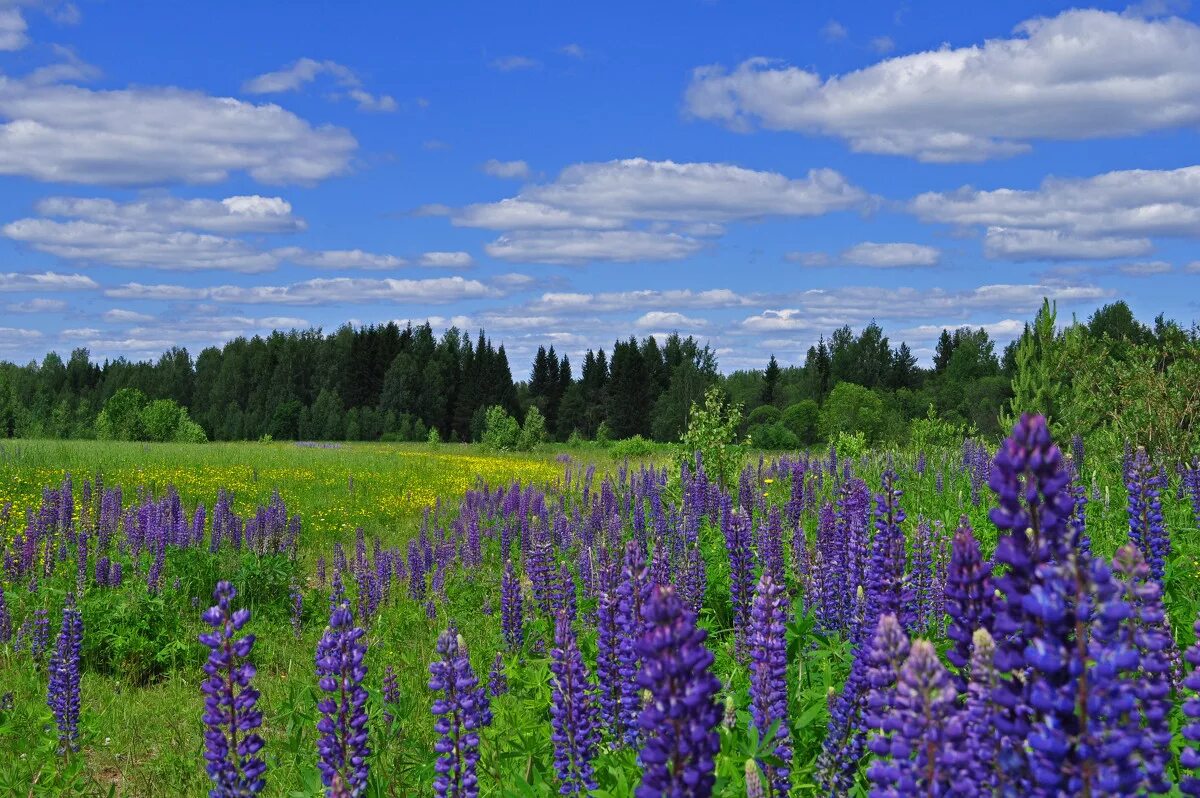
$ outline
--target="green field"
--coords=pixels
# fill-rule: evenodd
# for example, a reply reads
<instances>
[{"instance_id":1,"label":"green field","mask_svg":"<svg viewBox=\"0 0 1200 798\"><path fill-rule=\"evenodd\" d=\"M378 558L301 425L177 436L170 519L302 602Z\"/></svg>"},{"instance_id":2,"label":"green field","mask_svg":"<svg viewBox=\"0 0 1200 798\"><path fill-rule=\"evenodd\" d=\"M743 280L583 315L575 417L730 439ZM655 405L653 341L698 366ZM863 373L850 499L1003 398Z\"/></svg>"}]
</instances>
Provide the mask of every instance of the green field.
<instances>
[{"instance_id":1,"label":"green field","mask_svg":"<svg viewBox=\"0 0 1200 798\"><path fill-rule=\"evenodd\" d=\"M297 558L198 548L168 551L162 590L153 595L146 586L147 555L126 557L130 571L121 590L88 585L80 602L85 624L81 752L59 756L46 699L46 673L13 645L0 647L0 693L12 692L12 709L0 709L0 795L57 795L202 796L211 787L203 767L201 671L208 650L196 641L215 581L231 579L253 616L246 630L258 636L254 651L268 770L266 796L321 795L315 760L316 692L313 653L328 618L329 589L316 578L318 557L329 562L335 542L353 553L356 528L362 527L369 552L377 536L383 548L401 548L418 535L427 509L442 505L430 528L450 525L464 492L485 484L493 490L513 482L541 486L569 513L578 506L585 469L596 466L595 492L604 475L617 476L624 466L601 449L549 450L530 455L490 454L468 446L355 444L321 448L278 443L198 445L19 441L0 444L0 507L12 503L8 520L0 522L0 538L9 549L47 487L56 486L70 473L77 497L86 478L123 487L127 505L140 487L159 494L174 485L188 514L198 501L211 508L219 487L234 491L236 512L247 515L278 491L289 512L303 518ZM501 558L497 523L482 540L482 567L451 566L429 605L409 599L400 581L367 626L372 795L431 795L435 738L427 680L437 634L455 619L482 680L502 643L499 609ZM483 735L480 783L484 795L557 795L548 714L550 697L548 621L537 616L527 624L525 650L506 659L511 692L493 700L494 723ZM842 685L853 653L845 640L818 633L796 599L797 616L789 631L792 737L796 750L793 795L817 795L814 768L828 718L825 696ZM716 672L735 707L737 722L724 732L717 765L719 795L743 795L742 766L753 746L747 731L748 673L729 628L729 567L719 526L704 522L698 542L707 566L707 595L699 623L709 631ZM995 546L996 530L986 518L992 497L985 485L976 505L960 451L932 452L924 474L916 474L914 453L896 454L910 536L919 517L932 522L943 549L961 514L970 517L986 553ZM1197 532L1190 505L1172 483L1161 498L1175 550L1168 564L1166 601L1180 646L1191 644L1190 622L1200 605ZM1129 534L1119 463L1101 462L1087 468L1088 530L1094 552L1110 556ZM33 592L7 581L4 586L14 628L37 608L48 608L52 636L65 595L77 582L70 557ZM602 749L595 762L599 786L613 796L629 794L640 772L632 751ZM752 490L763 495L763 507L785 505L791 485L749 456ZM881 452L856 461L854 471L876 493L885 461ZM835 498L830 478L800 519L811 546L817 535L816 504ZM385 708L379 686L388 665L399 675L401 701ZM580 643L586 662L596 661L596 631L585 622ZM300 632L293 634L290 596L294 586L304 595ZM677 468L662 495L672 505L680 499ZM580 597L580 618L590 617L596 600ZM561 557L576 573L581 566L574 548Z\"/></svg>"}]
</instances>

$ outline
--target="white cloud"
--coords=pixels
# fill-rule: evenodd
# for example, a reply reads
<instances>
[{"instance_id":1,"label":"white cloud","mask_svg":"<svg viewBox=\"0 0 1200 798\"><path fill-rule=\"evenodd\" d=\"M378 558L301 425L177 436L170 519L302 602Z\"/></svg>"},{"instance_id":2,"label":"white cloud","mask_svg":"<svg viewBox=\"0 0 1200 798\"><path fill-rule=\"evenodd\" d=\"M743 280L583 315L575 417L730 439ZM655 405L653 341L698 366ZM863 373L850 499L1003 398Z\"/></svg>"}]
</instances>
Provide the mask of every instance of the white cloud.
<instances>
[{"instance_id":1,"label":"white cloud","mask_svg":"<svg viewBox=\"0 0 1200 798\"><path fill-rule=\"evenodd\" d=\"M102 317L105 321L113 323L123 323L146 322L152 321L154 317L150 315L123 309L112 309L105 312Z\"/></svg>"},{"instance_id":2,"label":"white cloud","mask_svg":"<svg viewBox=\"0 0 1200 798\"><path fill-rule=\"evenodd\" d=\"M1164 261L1144 261L1122 264L1117 267L1118 271L1129 276L1150 276L1169 273L1173 270L1172 264Z\"/></svg>"},{"instance_id":3,"label":"white cloud","mask_svg":"<svg viewBox=\"0 0 1200 798\"><path fill-rule=\"evenodd\" d=\"M11 7L0 7L0 51L13 51L22 49L28 44L27 25L19 8Z\"/></svg>"},{"instance_id":4,"label":"white cloud","mask_svg":"<svg viewBox=\"0 0 1200 798\"><path fill-rule=\"evenodd\" d=\"M841 256L843 261L850 264L878 268L898 268L927 267L937 265L941 253L936 247L911 243L885 243L863 242L845 250Z\"/></svg>"},{"instance_id":5,"label":"white cloud","mask_svg":"<svg viewBox=\"0 0 1200 798\"><path fill-rule=\"evenodd\" d=\"M245 272L259 272L273 269L278 261L274 255L257 250L242 241L214 235L184 231L142 230L88 221L76 220L63 222L31 218L11 222L0 229L4 236L65 259L104 263L127 268L155 268L186 271L206 269L222 269Z\"/></svg>"},{"instance_id":6,"label":"white cloud","mask_svg":"<svg viewBox=\"0 0 1200 798\"><path fill-rule=\"evenodd\" d=\"M0 326L0 351L13 350L20 351L19 348L27 346L39 340L43 337L42 333L36 330Z\"/></svg>"},{"instance_id":7,"label":"white cloud","mask_svg":"<svg viewBox=\"0 0 1200 798\"><path fill-rule=\"evenodd\" d=\"M1149 239L1131 239L1108 237L1081 238L1055 230L1013 229L998 227L989 227L984 240L984 254L990 258L1018 261L1043 260L1100 260L1141 255L1151 252L1153 247Z\"/></svg>"},{"instance_id":8,"label":"white cloud","mask_svg":"<svg viewBox=\"0 0 1200 798\"><path fill-rule=\"evenodd\" d=\"M23 302L6 304L5 309L15 313L56 313L64 311L68 308L68 304L62 300L42 298L34 298Z\"/></svg>"},{"instance_id":9,"label":"white cloud","mask_svg":"<svg viewBox=\"0 0 1200 798\"><path fill-rule=\"evenodd\" d=\"M474 262L472 257L469 253L461 251L431 251L423 253L418 261L419 265L427 267L444 268L466 268L472 266Z\"/></svg>"},{"instance_id":10,"label":"white cloud","mask_svg":"<svg viewBox=\"0 0 1200 798\"><path fill-rule=\"evenodd\" d=\"M442 278L415 280L405 279L319 278L278 286L246 286L224 285L205 288L195 288L173 285L148 285L132 283L105 290L105 296L121 299L202 300L234 304L319 305L376 302L405 303L443 303L469 299L500 296L500 291L479 281L454 276Z\"/></svg>"},{"instance_id":11,"label":"white cloud","mask_svg":"<svg viewBox=\"0 0 1200 798\"><path fill-rule=\"evenodd\" d=\"M564 55L577 59L582 59L586 57L587 52L583 47L576 43L570 43L559 48L558 52Z\"/></svg>"},{"instance_id":12,"label":"white cloud","mask_svg":"<svg viewBox=\"0 0 1200 798\"><path fill-rule=\"evenodd\" d=\"M65 274L47 271L39 273L0 272L0 292L63 291L92 290L100 287L92 278L79 274Z\"/></svg>"},{"instance_id":13,"label":"white cloud","mask_svg":"<svg viewBox=\"0 0 1200 798\"><path fill-rule=\"evenodd\" d=\"M838 21L831 19L822 27L820 32L823 38L829 41L840 41L846 39L848 35L848 29Z\"/></svg>"},{"instance_id":14,"label":"white cloud","mask_svg":"<svg viewBox=\"0 0 1200 798\"><path fill-rule=\"evenodd\" d=\"M340 250L309 250L298 247L285 247L273 250L272 254L281 259L300 265L318 268L380 270L399 268L407 265L407 260L398 256L366 252L360 249Z\"/></svg>"},{"instance_id":15,"label":"white cloud","mask_svg":"<svg viewBox=\"0 0 1200 798\"><path fill-rule=\"evenodd\" d=\"M645 329L693 329L705 326L707 322L702 319L690 317L678 312L662 311L652 311L644 314L634 321L634 326Z\"/></svg>"},{"instance_id":16,"label":"white cloud","mask_svg":"<svg viewBox=\"0 0 1200 798\"><path fill-rule=\"evenodd\" d=\"M870 43L870 48L880 55L884 55L895 49L895 41L889 36L884 35L873 38Z\"/></svg>"},{"instance_id":17,"label":"white cloud","mask_svg":"<svg viewBox=\"0 0 1200 798\"><path fill-rule=\"evenodd\" d=\"M526 186L515 196L496 202L465 206L451 218L455 225L508 231L486 249L492 256L527 262L572 263L591 261L674 260L696 253L704 245L694 237L720 235L726 223L776 216L804 217L866 206L872 199L834 170L813 169L803 178L792 179L779 174L714 163L681 163L634 158L607 162L575 164L564 169L553 182Z\"/></svg>"},{"instance_id":18,"label":"white cloud","mask_svg":"<svg viewBox=\"0 0 1200 798\"><path fill-rule=\"evenodd\" d=\"M43 216L74 218L105 224L147 230L193 229L226 234L287 232L304 231L308 226L304 220L292 215L292 205L282 198L251 195L229 197L221 200L199 199L185 200L167 197L160 197L124 203L102 198L51 197L38 202L35 209Z\"/></svg>"},{"instance_id":19,"label":"white cloud","mask_svg":"<svg viewBox=\"0 0 1200 798\"><path fill-rule=\"evenodd\" d=\"M965 327L972 329L984 329L993 339L1004 341L1015 339L1023 333L1026 323L1025 321L1014 319L1004 319L996 322L984 323L932 324L921 325L899 330L898 334L901 339L912 343L914 339L923 339L932 341L939 337L943 329L951 331Z\"/></svg>"},{"instance_id":20,"label":"white cloud","mask_svg":"<svg viewBox=\"0 0 1200 798\"><path fill-rule=\"evenodd\" d=\"M527 307L532 311L555 313L581 310L595 312L619 311L652 306L667 306L683 308L718 308L743 306L749 304L749 300L729 289L715 289L696 291L690 289L658 290L645 290L591 293L571 292L547 292Z\"/></svg>"},{"instance_id":21,"label":"white cloud","mask_svg":"<svg viewBox=\"0 0 1200 798\"><path fill-rule=\"evenodd\" d=\"M1184 272L1195 274L1200 274L1200 260L1189 262L1184 268Z\"/></svg>"},{"instance_id":22,"label":"white cloud","mask_svg":"<svg viewBox=\"0 0 1200 798\"><path fill-rule=\"evenodd\" d=\"M309 58L302 58L279 70L258 75L243 84L242 90L249 94L265 94L297 91L324 74L330 76L343 90L332 95L336 98L346 97L358 103L359 111L397 111L398 105L393 97L386 95L374 95L364 89L361 80L352 69L331 60L320 61Z\"/></svg>"},{"instance_id":23,"label":"white cloud","mask_svg":"<svg viewBox=\"0 0 1200 798\"><path fill-rule=\"evenodd\" d=\"M785 260L810 267L818 267L831 265L834 261L827 253L814 251L793 251L785 254Z\"/></svg>"},{"instance_id":24,"label":"white cloud","mask_svg":"<svg viewBox=\"0 0 1200 798\"><path fill-rule=\"evenodd\" d=\"M495 159L490 159L481 167L485 173L491 176L504 179L527 179L530 175L530 168L524 160L502 161Z\"/></svg>"},{"instance_id":25,"label":"white cloud","mask_svg":"<svg viewBox=\"0 0 1200 798\"><path fill-rule=\"evenodd\" d=\"M519 232L504 236L484 246L490 256L507 260L527 263L570 264L603 261L621 262L678 260L695 253L703 247L703 243L695 239L672 233L660 233L630 230L592 231L588 230L555 231Z\"/></svg>"},{"instance_id":26,"label":"white cloud","mask_svg":"<svg viewBox=\"0 0 1200 798\"><path fill-rule=\"evenodd\" d=\"M507 72L532 69L539 67L541 63L537 60L526 56L518 55L512 55L494 59L490 64L492 68L503 72Z\"/></svg>"},{"instance_id":27,"label":"white cloud","mask_svg":"<svg viewBox=\"0 0 1200 798\"><path fill-rule=\"evenodd\" d=\"M144 87L99 91L71 85L39 85L0 76L0 138L0 174L25 176L41 181L113 185L149 185L173 182L214 183L240 171L263 183L312 183L345 171L358 142L346 130L330 126L316 127L274 104L261 105L175 88Z\"/></svg>"},{"instance_id":28,"label":"white cloud","mask_svg":"<svg viewBox=\"0 0 1200 798\"><path fill-rule=\"evenodd\" d=\"M1126 136L1196 124L1200 119L1200 75L1194 55L1200 51L1200 26L1179 18L1148 19L1091 9L1073 9L1052 18L1034 18L1018 25L1011 38L990 39L979 45L941 49L890 58L860 70L824 79L814 72L761 57L748 59L731 71L716 64L695 69L685 97L687 109L694 117L718 121L744 131L754 126L844 138L855 151L912 156L925 161L978 161L1027 151L1035 139L1082 139Z\"/></svg>"}]
</instances>

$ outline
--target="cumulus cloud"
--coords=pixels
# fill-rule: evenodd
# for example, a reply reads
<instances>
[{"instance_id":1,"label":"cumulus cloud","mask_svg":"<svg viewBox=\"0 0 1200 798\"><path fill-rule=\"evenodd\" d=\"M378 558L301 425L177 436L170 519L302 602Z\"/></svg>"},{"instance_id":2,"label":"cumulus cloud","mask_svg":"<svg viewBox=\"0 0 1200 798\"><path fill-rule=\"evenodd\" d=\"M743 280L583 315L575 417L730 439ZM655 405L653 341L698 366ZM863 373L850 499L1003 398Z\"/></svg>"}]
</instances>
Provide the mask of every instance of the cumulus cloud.
<instances>
[{"instance_id":1,"label":"cumulus cloud","mask_svg":"<svg viewBox=\"0 0 1200 798\"><path fill-rule=\"evenodd\" d=\"M839 41L846 39L849 33L847 28L839 22L831 19L822 27L820 32L823 38L830 42Z\"/></svg>"},{"instance_id":2,"label":"cumulus cloud","mask_svg":"<svg viewBox=\"0 0 1200 798\"><path fill-rule=\"evenodd\" d=\"M297 91L326 74L342 89L332 95L336 98L348 98L358 103L359 110L388 112L397 110L398 105L394 98L388 95L374 95L364 89L361 80L353 70L332 60L318 60L304 57L279 70L261 74L245 82L242 91L249 94L267 94Z\"/></svg>"},{"instance_id":3,"label":"cumulus cloud","mask_svg":"<svg viewBox=\"0 0 1200 798\"><path fill-rule=\"evenodd\" d=\"M318 278L285 285L267 286L249 286L223 285L201 288L164 284L130 283L105 290L105 296L118 299L203 300L234 304L302 305L328 305L375 302L404 303L444 303L462 300L500 296L502 291L476 280L454 277L415 280L407 279Z\"/></svg>"},{"instance_id":4,"label":"cumulus cloud","mask_svg":"<svg viewBox=\"0 0 1200 798\"><path fill-rule=\"evenodd\" d=\"M86 275L76 274L65 274L48 271L39 273L11 272L6 273L0 272L0 292L68 291L91 290L99 288L99 284Z\"/></svg>"},{"instance_id":5,"label":"cumulus cloud","mask_svg":"<svg viewBox=\"0 0 1200 798\"><path fill-rule=\"evenodd\" d=\"M590 261L674 260L693 254L705 245L695 237L719 235L727 223L776 216L805 217L866 206L872 198L833 169L811 169L804 178L789 178L780 174L715 163L681 163L635 158L598 163L579 163L565 168L553 182L526 186L515 196L497 202L468 205L452 215L454 225L507 231L486 249L494 257L537 263L576 263Z\"/></svg>"},{"instance_id":6,"label":"cumulus cloud","mask_svg":"<svg viewBox=\"0 0 1200 798\"><path fill-rule=\"evenodd\" d=\"M1200 26L1179 18L1148 18L1090 9L1073 9L1051 18L1035 18L1019 24L1011 37L988 40L979 45L934 50L886 59L863 69L822 79L817 73L763 57L749 58L732 70L716 64L695 69L684 100L689 114L746 131L756 126L843 138L854 151L911 156L924 161L978 161L1025 152L1037 139L1080 139L1125 136L1196 124L1200 119L1200 76L1194 55L1200 50Z\"/></svg>"},{"instance_id":7,"label":"cumulus cloud","mask_svg":"<svg viewBox=\"0 0 1200 798\"><path fill-rule=\"evenodd\" d=\"M1151 276L1169 273L1173 270L1172 264L1164 261L1143 261L1137 262L1122 264L1117 267L1118 271L1129 276Z\"/></svg>"},{"instance_id":8,"label":"cumulus cloud","mask_svg":"<svg viewBox=\"0 0 1200 798\"><path fill-rule=\"evenodd\" d=\"M886 243L864 242L846 249L841 256L843 261L850 264L878 268L896 268L927 267L937 265L941 253L936 247L911 243Z\"/></svg>"},{"instance_id":9,"label":"cumulus cloud","mask_svg":"<svg viewBox=\"0 0 1200 798\"><path fill-rule=\"evenodd\" d=\"M11 7L0 7L0 51L14 51L22 49L28 44L27 25L19 8Z\"/></svg>"},{"instance_id":10,"label":"cumulus cloud","mask_svg":"<svg viewBox=\"0 0 1200 798\"><path fill-rule=\"evenodd\" d=\"M408 261L404 258L392 255L367 252L360 249L338 250L309 250L298 247L285 247L273 250L271 254L282 260L305 266L330 269L348 269L381 270L397 268L407 265Z\"/></svg>"},{"instance_id":11,"label":"cumulus cloud","mask_svg":"<svg viewBox=\"0 0 1200 798\"><path fill-rule=\"evenodd\" d=\"M174 182L214 184L240 171L263 183L312 183L344 172L358 143L348 131L330 126L315 126L276 105L252 103L175 88L138 87L120 90L95 90L73 85L36 83L0 76L0 175L17 175L48 182L114 185L150 185Z\"/></svg>"},{"instance_id":12,"label":"cumulus cloud","mask_svg":"<svg viewBox=\"0 0 1200 798\"><path fill-rule=\"evenodd\" d=\"M1129 239L1106 236L1083 238L1055 230L1016 229L997 227L989 227L984 242L984 252L987 257L1015 261L1048 260L1100 260L1141 255L1152 251L1153 247L1149 239Z\"/></svg>"},{"instance_id":13,"label":"cumulus cloud","mask_svg":"<svg viewBox=\"0 0 1200 798\"><path fill-rule=\"evenodd\" d=\"M524 160L502 161L491 159L484 163L482 168L485 173L491 176L504 179L524 179L530 176L530 168Z\"/></svg>"},{"instance_id":14,"label":"cumulus cloud","mask_svg":"<svg viewBox=\"0 0 1200 798\"><path fill-rule=\"evenodd\" d=\"M420 266L439 268L468 268L474 264L473 258L469 253L461 251L430 251L422 254L418 261Z\"/></svg>"},{"instance_id":15,"label":"cumulus cloud","mask_svg":"<svg viewBox=\"0 0 1200 798\"><path fill-rule=\"evenodd\" d=\"M702 319L687 316L679 312L663 311L652 311L644 314L634 321L634 326L644 329L658 329L662 330L679 329L693 329L705 326L707 322Z\"/></svg>"},{"instance_id":16,"label":"cumulus cloud","mask_svg":"<svg viewBox=\"0 0 1200 798\"><path fill-rule=\"evenodd\" d=\"M749 299L729 289L715 289L695 291L691 289L657 290L646 289L642 290L588 293L580 292L547 292L527 306L532 312L546 312L551 313L580 310L595 312L608 312L650 307L707 308L718 308L744 306L750 303Z\"/></svg>"},{"instance_id":17,"label":"cumulus cloud","mask_svg":"<svg viewBox=\"0 0 1200 798\"><path fill-rule=\"evenodd\" d=\"M484 246L490 256L506 260L528 263L563 264L577 264L595 261L625 262L678 260L699 251L703 246L702 242L679 234L629 230L598 231L584 230L518 232L504 236Z\"/></svg>"},{"instance_id":18,"label":"cumulus cloud","mask_svg":"<svg viewBox=\"0 0 1200 798\"><path fill-rule=\"evenodd\" d=\"M56 313L65 311L68 307L67 303L62 300L43 298L35 298L23 302L6 304L4 309L14 313Z\"/></svg>"},{"instance_id":19,"label":"cumulus cloud","mask_svg":"<svg viewBox=\"0 0 1200 798\"><path fill-rule=\"evenodd\" d=\"M540 61L523 55L511 55L497 58L490 62L490 66L497 71L506 72L534 69L540 66Z\"/></svg>"},{"instance_id":20,"label":"cumulus cloud","mask_svg":"<svg viewBox=\"0 0 1200 798\"><path fill-rule=\"evenodd\" d=\"M151 315L123 309L112 309L105 312L102 317L105 321L113 323L123 323L146 322L152 321L155 318Z\"/></svg>"},{"instance_id":21,"label":"cumulus cloud","mask_svg":"<svg viewBox=\"0 0 1200 798\"><path fill-rule=\"evenodd\" d=\"M83 219L102 224L150 230L192 229L225 234L290 232L305 231L308 223L292 214L292 205L282 198L250 195L228 197L222 200L200 199L185 200L167 197L160 197L123 203L103 198L52 197L39 201L35 207L42 216Z\"/></svg>"}]
</instances>

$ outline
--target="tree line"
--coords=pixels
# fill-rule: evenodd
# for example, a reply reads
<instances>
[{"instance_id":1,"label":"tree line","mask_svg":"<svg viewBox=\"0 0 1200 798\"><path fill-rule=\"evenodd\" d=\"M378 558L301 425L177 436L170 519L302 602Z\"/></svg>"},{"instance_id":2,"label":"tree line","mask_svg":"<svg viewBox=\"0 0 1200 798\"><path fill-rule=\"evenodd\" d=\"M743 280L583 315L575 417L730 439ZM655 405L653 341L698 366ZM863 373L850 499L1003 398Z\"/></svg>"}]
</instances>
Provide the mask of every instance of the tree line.
<instances>
[{"instance_id":1,"label":"tree line","mask_svg":"<svg viewBox=\"0 0 1200 798\"><path fill-rule=\"evenodd\" d=\"M519 421L536 406L550 438L677 440L686 427L689 410L714 383L744 409L742 430L768 449L815 444L844 432L861 432L870 443L905 440L911 421L930 415L986 437L1000 434L1002 415L1012 399L1020 344L1035 334L1033 327L1001 352L985 329L965 327L941 332L930 367L921 367L906 343L894 344L874 321L857 332L845 325L809 348L802 364L781 366L773 355L763 368L720 374L714 349L692 337L628 337L605 349L588 350L578 365L551 346L538 348L526 380L515 381L506 350L481 331L474 338L453 327L437 335L430 325L342 327L328 335L319 330L276 332L206 348L194 358L185 348L173 348L154 361L108 360L94 363L86 349L75 349L66 361L54 352L24 366L0 361L0 437L93 438L113 423L101 413L122 388L140 392L146 404L166 399L183 408L210 440L277 439L326 440L411 440L480 441L489 408L497 406ZM1161 347L1180 336L1194 344L1197 335L1159 317L1153 329L1137 321L1124 302L1104 306L1078 327L1085 338L1110 342L1104 357L1128 357L1129 347Z\"/></svg>"}]
</instances>

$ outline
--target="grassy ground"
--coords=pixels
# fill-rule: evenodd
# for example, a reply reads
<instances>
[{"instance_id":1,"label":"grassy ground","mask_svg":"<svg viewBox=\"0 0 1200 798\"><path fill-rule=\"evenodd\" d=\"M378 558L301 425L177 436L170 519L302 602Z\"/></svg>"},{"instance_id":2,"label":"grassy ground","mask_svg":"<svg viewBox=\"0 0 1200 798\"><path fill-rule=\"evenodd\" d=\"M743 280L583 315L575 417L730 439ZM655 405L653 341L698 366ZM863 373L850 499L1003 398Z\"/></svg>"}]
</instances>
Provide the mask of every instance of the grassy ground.
<instances>
[{"instance_id":1,"label":"grassy ground","mask_svg":"<svg viewBox=\"0 0 1200 798\"><path fill-rule=\"evenodd\" d=\"M304 516L300 561L265 566L253 555L176 551L167 560L167 579L181 582L149 597L142 576L134 576L122 590L89 589L85 599L84 750L77 758L56 757L45 701L46 673L31 666L29 655L0 646L0 693L13 692L13 710L0 710L0 795L55 795L202 796L210 786L203 770L200 669L207 651L196 642L200 613L217 578L231 578L242 593L237 602L254 612L247 630L258 636L254 651L269 769L266 796L320 795L315 759L313 652L327 619L328 589L318 588L312 572L316 556L328 557L334 540L350 548L356 526L394 547L416 535L423 510L438 501L451 506L482 477L492 488L515 480L562 486L566 454L577 469L593 462L602 474L619 466L601 449L547 451L532 455L487 454L471 447L355 444L326 449L277 444L144 445L85 442L18 442L0 444L0 505L12 501L15 512L6 534L20 530L25 509L38 504L44 486L100 473L107 485L160 490L174 483L188 508L199 500L210 506L220 486L236 490L238 512L247 512L278 489L289 509ZM431 795L433 729L426 681L437 633L456 619L482 679L501 644L498 598L501 559L497 539L484 540L484 567L469 572L454 567L431 619L424 605L400 596L368 628L373 795ZM546 796L556 794L549 737L547 660L529 644L519 666L513 657L506 662L513 692L493 702L497 721L484 734L481 784L485 795ZM825 727L825 691L840 684L848 665L848 647L799 627L791 632L795 655L789 677L797 754L796 795L815 795L810 772ZM715 668L739 706L738 732L725 735L718 767L726 795L738 794L745 747L747 670L734 656L728 625L728 571L720 531L705 527L703 543L710 587L702 620L717 658ZM897 459L910 527L922 516L953 529L960 515L968 514L988 553L996 532L987 520L988 490L979 504L972 502L969 483L948 451L918 477L911 457ZM1168 603L1182 643L1190 643L1190 620L1200 606L1199 543L1187 504L1168 494L1163 503L1177 551L1168 569ZM1095 475L1100 498L1089 509L1089 532L1097 553L1111 554L1128 533L1119 469L1108 463ZM10 584L6 596L16 624L36 607L49 607L53 631L64 595L74 584L73 573L48 581L34 594ZM614 797L628 794L637 766L627 753L604 753L597 762L598 778ZM402 697L392 724L384 723L379 688L387 665L399 673ZM289 585L305 584L301 632L294 636L289 617ZM769 479L759 485L773 505L787 501L787 482ZM877 491L883 461L876 456L857 471ZM595 662L595 632L581 639L586 662ZM816 516L808 512L802 520L810 541L814 539ZM530 622L528 638L547 637L543 622ZM935 490L935 471L947 473L945 491Z\"/></svg>"}]
</instances>

